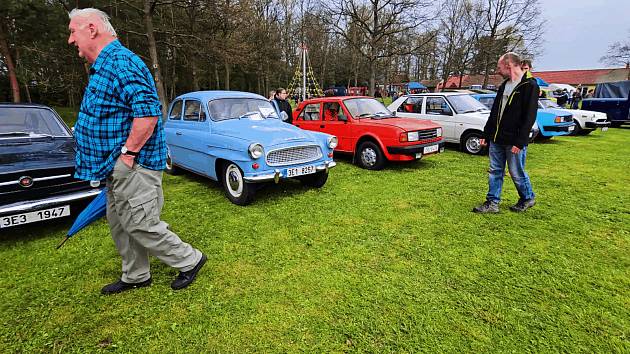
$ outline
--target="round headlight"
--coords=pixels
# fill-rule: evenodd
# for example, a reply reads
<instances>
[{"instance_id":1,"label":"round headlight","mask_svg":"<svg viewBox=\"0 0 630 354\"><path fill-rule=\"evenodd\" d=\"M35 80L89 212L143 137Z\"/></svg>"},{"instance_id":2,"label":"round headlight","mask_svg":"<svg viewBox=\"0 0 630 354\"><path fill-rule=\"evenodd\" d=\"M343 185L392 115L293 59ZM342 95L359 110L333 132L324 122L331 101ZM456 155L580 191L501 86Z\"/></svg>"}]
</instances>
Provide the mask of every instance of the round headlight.
<instances>
[{"instance_id":1,"label":"round headlight","mask_svg":"<svg viewBox=\"0 0 630 354\"><path fill-rule=\"evenodd\" d=\"M249 153L252 158L256 159L260 158L263 154L263 148L261 144L257 143L254 143L250 145L248 149Z\"/></svg>"},{"instance_id":2,"label":"round headlight","mask_svg":"<svg viewBox=\"0 0 630 354\"><path fill-rule=\"evenodd\" d=\"M328 147L332 149L336 148L338 144L338 140L337 137L333 136L332 136L328 138Z\"/></svg>"},{"instance_id":3,"label":"round headlight","mask_svg":"<svg viewBox=\"0 0 630 354\"><path fill-rule=\"evenodd\" d=\"M442 128L437 128L436 135L437 133L437 137L441 137L442 135Z\"/></svg>"}]
</instances>

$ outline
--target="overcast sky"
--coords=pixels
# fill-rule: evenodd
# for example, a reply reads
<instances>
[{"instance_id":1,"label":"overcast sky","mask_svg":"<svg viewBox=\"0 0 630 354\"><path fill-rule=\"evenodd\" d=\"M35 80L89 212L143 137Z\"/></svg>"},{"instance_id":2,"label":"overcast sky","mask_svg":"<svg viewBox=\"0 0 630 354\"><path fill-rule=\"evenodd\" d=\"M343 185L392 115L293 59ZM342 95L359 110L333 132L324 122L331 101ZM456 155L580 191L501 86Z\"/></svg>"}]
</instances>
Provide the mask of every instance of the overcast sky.
<instances>
[{"instance_id":1,"label":"overcast sky","mask_svg":"<svg viewBox=\"0 0 630 354\"><path fill-rule=\"evenodd\" d=\"M615 42L630 38L630 0L540 0L540 4L542 15L547 20L542 53L534 59L534 70L555 70L604 68L608 66L599 62L600 57L605 55L609 45Z\"/></svg>"}]
</instances>

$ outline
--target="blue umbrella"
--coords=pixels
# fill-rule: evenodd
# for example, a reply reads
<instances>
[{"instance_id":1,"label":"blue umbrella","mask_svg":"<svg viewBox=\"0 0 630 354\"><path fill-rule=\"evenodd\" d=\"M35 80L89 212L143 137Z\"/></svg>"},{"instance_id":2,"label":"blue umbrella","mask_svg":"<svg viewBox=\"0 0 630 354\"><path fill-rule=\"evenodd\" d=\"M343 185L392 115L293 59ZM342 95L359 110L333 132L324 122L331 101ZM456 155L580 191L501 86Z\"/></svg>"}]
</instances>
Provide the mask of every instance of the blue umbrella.
<instances>
[{"instance_id":1,"label":"blue umbrella","mask_svg":"<svg viewBox=\"0 0 630 354\"><path fill-rule=\"evenodd\" d=\"M534 79L536 79L538 86L542 87L546 87L550 85L542 79L537 77Z\"/></svg>"},{"instance_id":2,"label":"blue umbrella","mask_svg":"<svg viewBox=\"0 0 630 354\"><path fill-rule=\"evenodd\" d=\"M57 246L57 250L71 237L79 231L94 221L99 219L106 215L107 201L107 188L104 188L91 203L79 214L74 223L71 227L63 241Z\"/></svg>"}]
</instances>

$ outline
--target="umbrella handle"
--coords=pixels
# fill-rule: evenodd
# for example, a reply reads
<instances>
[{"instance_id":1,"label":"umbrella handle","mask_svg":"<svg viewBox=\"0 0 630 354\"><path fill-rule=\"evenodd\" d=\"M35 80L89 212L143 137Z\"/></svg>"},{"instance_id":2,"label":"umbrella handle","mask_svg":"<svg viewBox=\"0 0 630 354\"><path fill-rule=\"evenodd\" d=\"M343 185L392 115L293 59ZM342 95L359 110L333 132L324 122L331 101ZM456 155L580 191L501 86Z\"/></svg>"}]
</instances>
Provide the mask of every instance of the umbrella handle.
<instances>
[{"instance_id":1,"label":"umbrella handle","mask_svg":"<svg viewBox=\"0 0 630 354\"><path fill-rule=\"evenodd\" d=\"M60 249L63 245L70 237L68 236L66 236L62 241L56 248L56 249Z\"/></svg>"}]
</instances>

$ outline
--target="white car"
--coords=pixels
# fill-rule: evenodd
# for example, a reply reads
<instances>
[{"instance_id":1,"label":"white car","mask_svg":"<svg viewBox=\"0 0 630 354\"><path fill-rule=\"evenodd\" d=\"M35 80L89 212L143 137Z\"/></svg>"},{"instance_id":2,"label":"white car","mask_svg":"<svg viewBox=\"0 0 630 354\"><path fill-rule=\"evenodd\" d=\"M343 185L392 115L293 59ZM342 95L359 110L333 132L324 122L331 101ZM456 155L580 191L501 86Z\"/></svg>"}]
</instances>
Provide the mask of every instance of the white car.
<instances>
[{"instance_id":1,"label":"white car","mask_svg":"<svg viewBox=\"0 0 630 354\"><path fill-rule=\"evenodd\" d=\"M545 109L550 108L563 110L571 113L575 123L576 124L575 129L572 133L574 135L586 135L600 127L605 132L611 124L607 118L607 114L602 112L589 111L585 110L566 109L558 106L556 102L546 98L539 99L539 108Z\"/></svg>"},{"instance_id":2,"label":"white car","mask_svg":"<svg viewBox=\"0 0 630 354\"><path fill-rule=\"evenodd\" d=\"M479 141L483 138L483 130L490 113L489 109L469 94L457 92L443 92L441 93L429 93L406 95L400 97L388 106L389 111L396 112L397 117L405 117L431 120L443 126L443 138L445 142L458 143L463 151L473 154L482 154L484 150Z\"/></svg>"}]
</instances>

